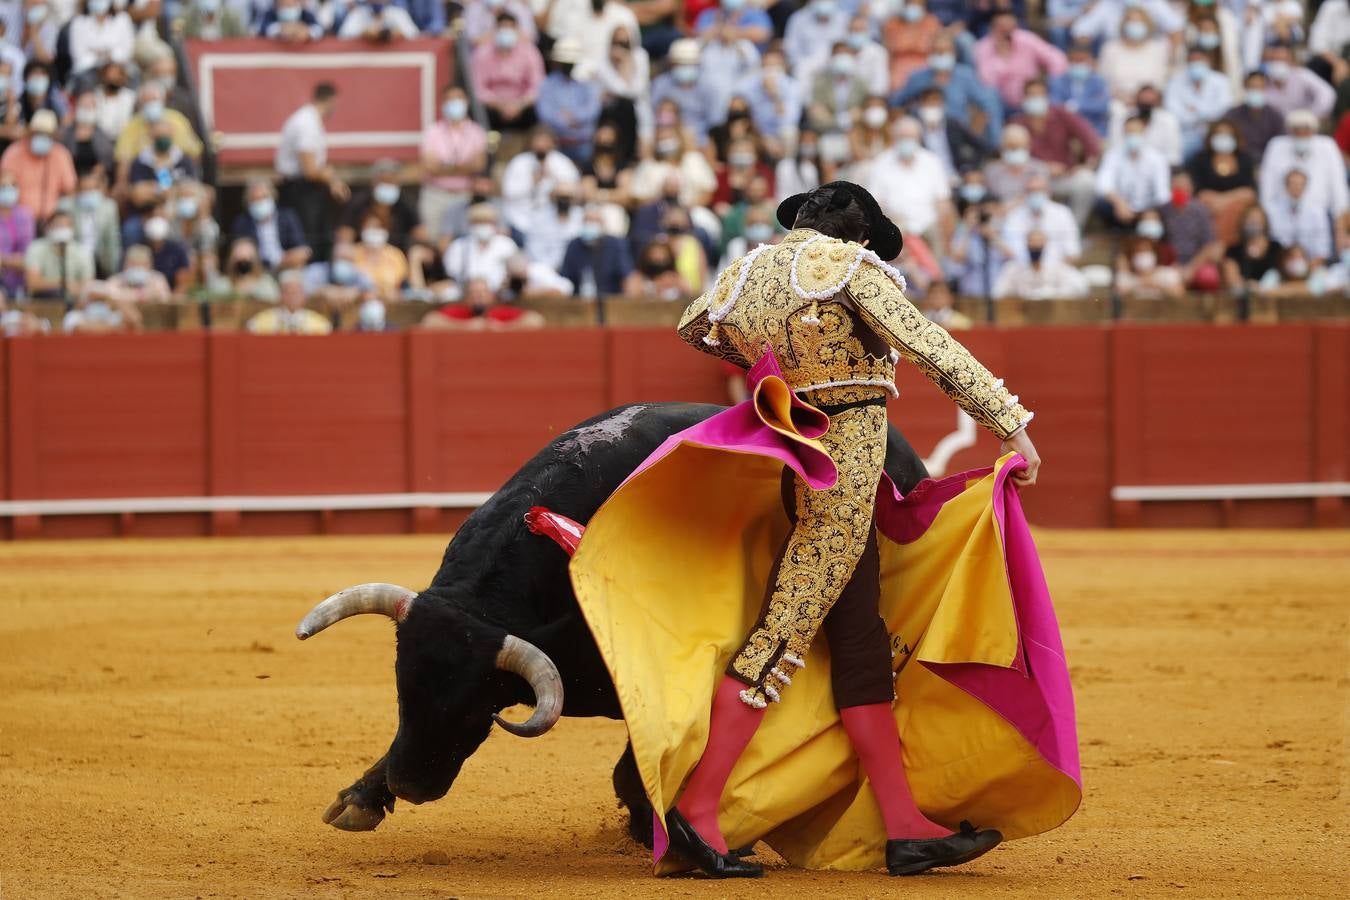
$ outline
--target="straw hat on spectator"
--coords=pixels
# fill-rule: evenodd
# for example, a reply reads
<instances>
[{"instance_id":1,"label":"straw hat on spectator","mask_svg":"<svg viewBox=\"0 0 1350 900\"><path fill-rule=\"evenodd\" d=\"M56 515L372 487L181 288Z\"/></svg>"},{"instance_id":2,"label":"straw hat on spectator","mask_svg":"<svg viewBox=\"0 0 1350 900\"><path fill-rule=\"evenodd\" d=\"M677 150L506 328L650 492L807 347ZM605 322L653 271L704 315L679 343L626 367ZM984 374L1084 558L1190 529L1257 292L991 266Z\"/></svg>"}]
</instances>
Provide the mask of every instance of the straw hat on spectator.
<instances>
[{"instance_id":1,"label":"straw hat on spectator","mask_svg":"<svg viewBox=\"0 0 1350 900\"><path fill-rule=\"evenodd\" d=\"M1290 111L1285 118L1286 129L1291 132L1301 127L1316 131L1319 126L1318 118L1313 111L1305 109Z\"/></svg>"},{"instance_id":2,"label":"straw hat on spectator","mask_svg":"<svg viewBox=\"0 0 1350 900\"><path fill-rule=\"evenodd\" d=\"M553 46L551 58L555 62L563 64L575 64L581 61L582 55L582 48L580 42L570 37L565 37L558 40Z\"/></svg>"},{"instance_id":3,"label":"straw hat on spectator","mask_svg":"<svg viewBox=\"0 0 1350 900\"><path fill-rule=\"evenodd\" d=\"M700 47L696 40L683 38L672 43L669 50L669 57L673 65L697 65L700 57Z\"/></svg>"},{"instance_id":4,"label":"straw hat on spectator","mask_svg":"<svg viewBox=\"0 0 1350 900\"><path fill-rule=\"evenodd\" d=\"M56 132L58 123L55 113L51 110L43 108L37 111L33 114L30 122L30 130L36 133L53 134Z\"/></svg>"}]
</instances>

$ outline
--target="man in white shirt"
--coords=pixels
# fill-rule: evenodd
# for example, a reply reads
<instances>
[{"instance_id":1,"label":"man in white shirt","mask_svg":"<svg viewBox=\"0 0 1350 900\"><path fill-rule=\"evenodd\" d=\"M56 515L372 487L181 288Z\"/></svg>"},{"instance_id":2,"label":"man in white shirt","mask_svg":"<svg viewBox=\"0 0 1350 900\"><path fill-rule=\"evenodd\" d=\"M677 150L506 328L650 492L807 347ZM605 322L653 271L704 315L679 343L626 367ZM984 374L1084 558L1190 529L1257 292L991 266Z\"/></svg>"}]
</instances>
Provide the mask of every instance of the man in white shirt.
<instances>
[{"instance_id":1,"label":"man in white shirt","mask_svg":"<svg viewBox=\"0 0 1350 900\"><path fill-rule=\"evenodd\" d=\"M450 244L443 257L443 264L447 275L463 287L474 279L484 280L493 291L499 290L507 276L507 261L520 250L512 239L501 233L496 210L489 204L479 203L469 209L469 234L457 239Z\"/></svg>"},{"instance_id":2,"label":"man in white shirt","mask_svg":"<svg viewBox=\"0 0 1350 900\"><path fill-rule=\"evenodd\" d=\"M1350 209L1350 190L1347 186L1345 162L1335 141L1330 137L1318 134L1318 120L1312 112L1304 110L1291 113L1285 118L1289 134L1271 139L1262 160L1259 177L1259 194L1263 206L1271 206L1283 191L1285 177L1291 169L1301 169L1308 178L1306 195L1321 199L1335 216L1340 217Z\"/></svg>"},{"instance_id":3,"label":"man in white shirt","mask_svg":"<svg viewBox=\"0 0 1350 900\"><path fill-rule=\"evenodd\" d=\"M1030 233L1035 232L1041 233L1045 257L1048 261L1076 263L1081 254L1081 235L1073 213L1067 206L1051 200L1049 182L1044 176L1033 176L1028 185L1028 191L1023 200L1011 209L1005 217L1002 236L1005 245L1013 251L1014 259L1027 261L1026 249Z\"/></svg>"},{"instance_id":4,"label":"man in white shirt","mask_svg":"<svg viewBox=\"0 0 1350 900\"><path fill-rule=\"evenodd\" d=\"M389 41L396 38L415 38L420 33L410 14L404 9L391 3L366 1L349 10L337 35L341 38L363 38L374 41Z\"/></svg>"},{"instance_id":5,"label":"man in white shirt","mask_svg":"<svg viewBox=\"0 0 1350 900\"><path fill-rule=\"evenodd\" d=\"M1132 229L1140 213L1145 210L1162 206L1170 199L1170 170L1166 159L1161 152L1145 143L1143 120L1136 115L1125 122L1121 143L1110 147L1104 155L1097 173L1098 212L1108 223L1118 229L1127 230Z\"/></svg>"},{"instance_id":6,"label":"man in white shirt","mask_svg":"<svg viewBox=\"0 0 1350 900\"><path fill-rule=\"evenodd\" d=\"M539 126L531 134L529 149L513 157L503 171L501 181L501 195L506 224L522 236L531 230L533 219L554 213L553 195L560 184L575 185L580 182L580 174L575 164L557 149L554 137L546 127Z\"/></svg>"},{"instance_id":7,"label":"man in white shirt","mask_svg":"<svg viewBox=\"0 0 1350 900\"><path fill-rule=\"evenodd\" d=\"M837 41L843 40L848 30L850 17L835 0L811 0L787 18L782 45L794 75L807 65L821 66L821 60L829 58L831 46Z\"/></svg>"},{"instance_id":8,"label":"man in white shirt","mask_svg":"<svg viewBox=\"0 0 1350 900\"><path fill-rule=\"evenodd\" d=\"M1334 245L1333 237L1334 233L1331 212L1324 199L1307 193L1308 178L1302 170L1295 168L1286 174L1281 195L1262 205L1268 219L1270 236L1286 248L1297 246L1302 248L1315 266L1332 256Z\"/></svg>"},{"instance_id":9,"label":"man in white shirt","mask_svg":"<svg viewBox=\"0 0 1350 900\"><path fill-rule=\"evenodd\" d=\"M136 39L134 26L130 17L124 12L112 10L110 0L86 0L87 15L76 15L69 23L68 43L72 59L72 73L81 74L109 61L129 63L132 59Z\"/></svg>"},{"instance_id":10,"label":"man in white shirt","mask_svg":"<svg viewBox=\"0 0 1350 900\"><path fill-rule=\"evenodd\" d=\"M627 5L616 0L552 0L551 3L537 4L536 9L542 6L549 11L544 30L554 41L569 37L575 39L581 46L583 60L594 60L608 55L613 32L621 29L628 32L632 46L641 46L637 16Z\"/></svg>"},{"instance_id":11,"label":"man in white shirt","mask_svg":"<svg viewBox=\"0 0 1350 900\"><path fill-rule=\"evenodd\" d=\"M1047 236L1036 229L1027 234L1024 245L1014 249L1016 256L1002 268L993 290L994 297L999 299L1009 297L1030 300L1083 298L1088 294L1089 285L1086 276L1061 260L1056 259L1047 252Z\"/></svg>"},{"instance_id":12,"label":"man in white shirt","mask_svg":"<svg viewBox=\"0 0 1350 900\"><path fill-rule=\"evenodd\" d=\"M333 202L346 202L350 190L327 162L327 141L324 123L335 107L337 92L333 84L322 82L314 87L311 102L301 107L287 119L282 128L274 165L281 180L279 204L296 212L306 235L306 241L319 261L326 261L331 247L337 211Z\"/></svg>"},{"instance_id":13,"label":"man in white shirt","mask_svg":"<svg viewBox=\"0 0 1350 900\"><path fill-rule=\"evenodd\" d=\"M1169 81L1166 91L1165 107L1176 116L1182 128L1184 157L1188 157L1200 147L1210 124L1223 117L1232 104L1232 89L1228 78L1210 67L1207 51L1197 45L1189 48L1186 66Z\"/></svg>"},{"instance_id":14,"label":"man in white shirt","mask_svg":"<svg viewBox=\"0 0 1350 900\"><path fill-rule=\"evenodd\" d=\"M1167 0L1098 0L1071 27L1071 35L1077 39L1107 40L1117 37L1120 33L1122 18L1128 8L1142 7L1159 31L1166 34L1172 34L1181 31L1186 22Z\"/></svg>"},{"instance_id":15,"label":"man in white shirt","mask_svg":"<svg viewBox=\"0 0 1350 900\"><path fill-rule=\"evenodd\" d=\"M875 158L867 168L863 184L878 200L884 213L901 227L903 232L923 235L929 246L935 249L944 246L954 220L949 184L942 161L937 155L921 146L922 131L919 122L911 117L904 117L896 123L893 130L894 142L892 147Z\"/></svg>"}]
</instances>

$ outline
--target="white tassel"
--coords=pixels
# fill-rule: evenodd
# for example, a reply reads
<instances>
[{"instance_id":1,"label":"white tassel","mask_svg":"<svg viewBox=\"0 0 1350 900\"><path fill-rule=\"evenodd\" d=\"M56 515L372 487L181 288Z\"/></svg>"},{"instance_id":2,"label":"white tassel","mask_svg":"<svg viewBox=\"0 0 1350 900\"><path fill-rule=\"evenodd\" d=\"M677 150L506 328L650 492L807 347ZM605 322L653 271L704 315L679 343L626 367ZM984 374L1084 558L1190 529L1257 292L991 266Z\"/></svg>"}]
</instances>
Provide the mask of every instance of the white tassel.
<instances>
[{"instance_id":1,"label":"white tassel","mask_svg":"<svg viewBox=\"0 0 1350 900\"><path fill-rule=\"evenodd\" d=\"M1005 401L1004 406L1005 409L1010 409L1019 402L1019 395L1013 394Z\"/></svg>"},{"instance_id":2,"label":"white tassel","mask_svg":"<svg viewBox=\"0 0 1350 900\"><path fill-rule=\"evenodd\" d=\"M791 685L792 679L778 668L774 668L771 672L782 684L786 686Z\"/></svg>"},{"instance_id":3,"label":"white tassel","mask_svg":"<svg viewBox=\"0 0 1350 900\"><path fill-rule=\"evenodd\" d=\"M784 653L781 658L783 661L788 663L799 669L804 669L806 665L805 661L789 653Z\"/></svg>"},{"instance_id":4,"label":"white tassel","mask_svg":"<svg viewBox=\"0 0 1350 900\"><path fill-rule=\"evenodd\" d=\"M780 702L781 698L779 692L771 685L766 684L762 689L771 702Z\"/></svg>"},{"instance_id":5,"label":"white tassel","mask_svg":"<svg viewBox=\"0 0 1350 900\"><path fill-rule=\"evenodd\" d=\"M702 338L703 344L714 347L720 346L721 341L712 337L711 335L706 335Z\"/></svg>"}]
</instances>

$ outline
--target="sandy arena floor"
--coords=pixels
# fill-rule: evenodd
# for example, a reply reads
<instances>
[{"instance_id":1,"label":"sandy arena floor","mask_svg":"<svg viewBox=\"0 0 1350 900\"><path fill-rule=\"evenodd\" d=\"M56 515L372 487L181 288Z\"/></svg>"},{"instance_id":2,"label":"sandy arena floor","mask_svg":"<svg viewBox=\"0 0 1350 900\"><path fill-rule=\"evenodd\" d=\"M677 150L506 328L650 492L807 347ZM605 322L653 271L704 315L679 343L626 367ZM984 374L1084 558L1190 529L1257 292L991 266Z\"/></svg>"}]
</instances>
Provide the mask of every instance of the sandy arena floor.
<instances>
[{"instance_id":1,"label":"sandy arena floor","mask_svg":"<svg viewBox=\"0 0 1350 900\"><path fill-rule=\"evenodd\" d=\"M624 740L620 722L565 719L551 735L531 743L496 730L444 800L417 808L404 804L372 834L343 834L320 823L319 813L386 747L396 725L391 628L367 616L300 645L291 629L313 602L351 583L384 579L420 588L434 572L444 541L434 537L89 542L0 544L0 784L6 807L0 843L0 897L443 897L824 896L1285 897L1342 896L1350 877L1346 853L1347 697L1350 692L1350 532L1043 532L1039 537L1064 629L1079 705L1086 797L1079 815L1055 833L1007 845L963 869L917 879L773 869L762 883L651 879L643 851L625 838L608 779Z\"/></svg>"}]
</instances>

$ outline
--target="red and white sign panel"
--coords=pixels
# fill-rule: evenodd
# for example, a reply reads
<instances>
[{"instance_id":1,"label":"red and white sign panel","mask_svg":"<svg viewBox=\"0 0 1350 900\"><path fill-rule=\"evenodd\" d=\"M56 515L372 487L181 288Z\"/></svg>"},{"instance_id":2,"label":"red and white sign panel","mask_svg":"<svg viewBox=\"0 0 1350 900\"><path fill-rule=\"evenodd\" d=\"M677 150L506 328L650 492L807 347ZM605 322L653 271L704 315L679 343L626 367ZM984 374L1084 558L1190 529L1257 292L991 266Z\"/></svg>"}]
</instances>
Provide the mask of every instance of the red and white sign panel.
<instances>
[{"instance_id":1,"label":"red and white sign panel","mask_svg":"<svg viewBox=\"0 0 1350 900\"><path fill-rule=\"evenodd\" d=\"M440 89L450 80L452 43L444 38L413 39L382 45L362 41L329 39L298 47L264 39L251 38L215 41L187 41L187 49L195 73L203 116L209 128L221 135L220 158L222 165L264 165L272 163L285 118L309 100L315 84L328 81L339 91L336 109L327 126L331 161L367 164L379 158L411 159L417 156L422 130L436 118Z\"/></svg>"}]
</instances>

